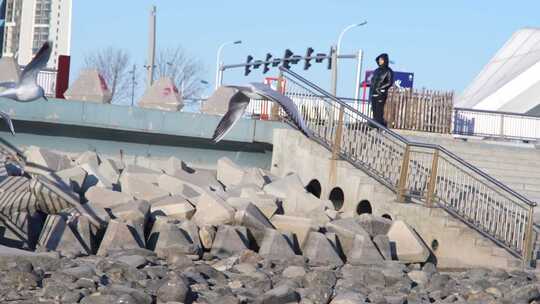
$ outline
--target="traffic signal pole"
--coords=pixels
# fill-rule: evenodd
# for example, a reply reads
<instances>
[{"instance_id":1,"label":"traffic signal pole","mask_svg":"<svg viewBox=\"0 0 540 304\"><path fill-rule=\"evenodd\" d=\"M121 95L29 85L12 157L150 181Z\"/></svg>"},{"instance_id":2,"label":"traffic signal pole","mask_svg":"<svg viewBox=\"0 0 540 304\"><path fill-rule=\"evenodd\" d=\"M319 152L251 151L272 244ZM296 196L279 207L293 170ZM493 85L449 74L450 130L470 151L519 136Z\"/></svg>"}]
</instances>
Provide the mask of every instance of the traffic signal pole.
<instances>
[{"instance_id":1,"label":"traffic signal pole","mask_svg":"<svg viewBox=\"0 0 540 304\"><path fill-rule=\"evenodd\" d=\"M338 75L337 66L338 56L337 51L335 46L332 46L331 57L331 62L332 60L331 67L331 91L332 95L336 96L337 90L337 81Z\"/></svg>"},{"instance_id":2,"label":"traffic signal pole","mask_svg":"<svg viewBox=\"0 0 540 304\"><path fill-rule=\"evenodd\" d=\"M355 90L355 94L354 96L355 100L358 100L358 110L360 107L360 99L359 101L360 91L361 80L362 74L361 76L362 71L363 59L363 51L361 48L358 52L357 57L357 64L356 79Z\"/></svg>"},{"instance_id":3,"label":"traffic signal pole","mask_svg":"<svg viewBox=\"0 0 540 304\"><path fill-rule=\"evenodd\" d=\"M264 61L251 62L247 63L246 62L242 63L234 64L222 64L219 68L219 85L221 85L223 81L225 71L231 69L250 67L256 66L263 66L266 64L275 67L275 60L283 60L278 58L275 58L270 60ZM324 56L314 55L307 57L295 58L301 60L328 60L328 59L332 60L332 55L326 55ZM336 51L332 54L336 54L336 58L333 60L340 59L358 59L358 54L345 54L337 56ZM331 70L336 65L332 61L331 66ZM336 84L337 82L337 76L336 78Z\"/></svg>"}]
</instances>

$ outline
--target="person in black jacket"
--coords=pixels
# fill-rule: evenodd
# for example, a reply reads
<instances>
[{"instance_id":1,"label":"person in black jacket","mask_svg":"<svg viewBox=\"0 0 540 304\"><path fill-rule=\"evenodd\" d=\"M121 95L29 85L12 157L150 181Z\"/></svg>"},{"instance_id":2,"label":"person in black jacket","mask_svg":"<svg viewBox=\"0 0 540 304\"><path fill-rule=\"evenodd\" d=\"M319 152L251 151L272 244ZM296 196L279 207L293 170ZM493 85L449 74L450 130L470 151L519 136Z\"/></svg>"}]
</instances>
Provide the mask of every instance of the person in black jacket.
<instances>
[{"instance_id":1,"label":"person in black jacket","mask_svg":"<svg viewBox=\"0 0 540 304\"><path fill-rule=\"evenodd\" d=\"M384 119L384 109L386 101L388 95L388 91L393 84L393 72L391 68L389 68L389 58L388 54L384 53L376 57L376 61L379 67L374 71L371 81L370 90L370 102L372 106L373 116L374 120L380 124L386 127L386 122Z\"/></svg>"}]
</instances>

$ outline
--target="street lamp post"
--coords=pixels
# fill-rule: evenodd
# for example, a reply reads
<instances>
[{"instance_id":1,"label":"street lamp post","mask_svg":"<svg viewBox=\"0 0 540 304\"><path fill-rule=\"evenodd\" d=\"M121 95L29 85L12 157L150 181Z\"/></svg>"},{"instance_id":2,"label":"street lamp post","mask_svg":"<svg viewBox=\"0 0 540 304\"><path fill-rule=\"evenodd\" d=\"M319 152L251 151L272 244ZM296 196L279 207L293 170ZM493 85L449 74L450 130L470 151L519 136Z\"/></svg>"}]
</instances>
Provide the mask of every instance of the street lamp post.
<instances>
[{"instance_id":1,"label":"street lamp post","mask_svg":"<svg viewBox=\"0 0 540 304\"><path fill-rule=\"evenodd\" d=\"M365 20L364 22L355 24L352 24L344 28L341 32L338 38L337 45L337 46L332 54L332 87L331 85L332 90L332 94L335 95L337 94L337 87L338 69L337 64L338 66L338 57L340 53L341 46L341 42L345 33L353 28L362 26L368 23Z\"/></svg>"},{"instance_id":2,"label":"street lamp post","mask_svg":"<svg viewBox=\"0 0 540 304\"><path fill-rule=\"evenodd\" d=\"M226 42L220 45L217 52L216 68L216 72L215 89L217 89L220 85L220 77L221 69L220 65L221 61L221 53L223 49L226 45L239 44L243 43L242 42L241 40L236 40L238 41L232 41Z\"/></svg>"}]
</instances>

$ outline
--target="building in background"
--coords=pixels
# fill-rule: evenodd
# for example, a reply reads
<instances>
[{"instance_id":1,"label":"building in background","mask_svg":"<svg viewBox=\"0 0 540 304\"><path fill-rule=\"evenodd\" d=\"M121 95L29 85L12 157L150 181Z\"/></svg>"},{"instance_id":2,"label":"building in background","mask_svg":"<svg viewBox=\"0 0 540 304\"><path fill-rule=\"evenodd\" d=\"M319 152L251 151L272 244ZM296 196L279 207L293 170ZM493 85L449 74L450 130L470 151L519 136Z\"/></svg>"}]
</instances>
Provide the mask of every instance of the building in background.
<instances>
[{"instance_id":1,"label":"building in background","mask_svg":"<svg viewBox=\"0 0 540 304\"><path fill-rule=\"evenodd\" d=\"M2 27L3 31L1 51L3 56L15 57L19 65L23 66L27 64L45 41L51 41L53 44L53 49L51 57L47 65L48 69L57 70L58 58L59 55L70 55L72 0L3 0L1 5L0 18L4 20Z\"/></svg>"},{"instance_id":2,"label":"building in background","mask_svg":"<svg viewBox=\"0 0 540 304\"><path fill-rule=\"evenodd\" d=\"M515 32L512 36L496 54L467 88L456 100L456 107L495 111L512 112L540 116L540 28L525 28Z\"/></svg>"}]
</instances>

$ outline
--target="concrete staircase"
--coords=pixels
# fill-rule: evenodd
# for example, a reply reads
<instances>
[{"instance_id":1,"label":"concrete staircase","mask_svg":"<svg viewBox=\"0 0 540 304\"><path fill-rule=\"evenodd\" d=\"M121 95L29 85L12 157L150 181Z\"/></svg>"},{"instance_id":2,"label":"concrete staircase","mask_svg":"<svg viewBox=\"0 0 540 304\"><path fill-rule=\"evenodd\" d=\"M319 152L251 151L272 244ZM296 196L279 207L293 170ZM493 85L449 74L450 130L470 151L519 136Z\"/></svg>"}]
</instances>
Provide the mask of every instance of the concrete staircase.
<instances>
[{"instance_id":1,"label":"concrete staircase","mask_svg":"<svg viewBox=\"0 0 540 304\"><path fill-rule=\"evenodd\" d=\"M535 202L540 203L540 146L526 143L483 140L478 139L420 132L402 131L397 132L412 140L437 144L443 146L474 165L491 175L522 195ZM536 240L534 243L534 252L533 256L536 261L536 268L540 269L540 233L540 206L537 206L534 211L534 216L535 230L537 234Z\"/></svg>"},{"instance_id":2,"label":"concrete staircase","mask_svg":"<svg viewBox=\"0 0 540 304\"><path fill-rule=\"evenodd\" d=\"M476 139L466 138L455 138L451 135L445 135L419 132L401 131L397 132L412 140L437 144L443 146L477 167L483 170L508 186L515 191L523 195L534 202L540 203L540 147L530 144L509 142L487 141ZM540 224L540 209L538 209L537 217L535 222Z\"/></svg>"}]
</instances>

